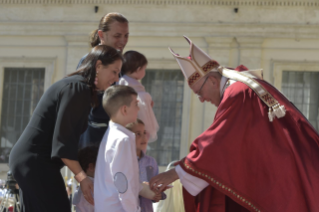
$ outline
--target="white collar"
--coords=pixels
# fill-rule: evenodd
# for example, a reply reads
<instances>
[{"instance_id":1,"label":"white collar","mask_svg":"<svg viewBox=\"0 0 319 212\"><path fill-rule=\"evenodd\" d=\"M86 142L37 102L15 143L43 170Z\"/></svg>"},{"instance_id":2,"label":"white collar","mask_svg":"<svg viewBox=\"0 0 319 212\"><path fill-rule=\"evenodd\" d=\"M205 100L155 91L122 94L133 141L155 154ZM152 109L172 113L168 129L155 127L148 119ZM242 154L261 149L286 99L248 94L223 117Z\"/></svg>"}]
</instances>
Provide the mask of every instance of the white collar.
<instances>
[{"instance_id":1,"label":"white collar","mask_svg":"<svg viewBox=\"0 0 319 212\"><path fill-rule=\"evenodd\" d=\"M121 131L130 136L133 136L135 139L135 135L134 133L123 126L119 124L114 122L111 120L109 122L109 127L112 128L116 128Z\"/></svg>"},{"instance_id":2,"label":"white collar","mask_svg":"<svg viewBox=\"0 0 319 212\"><path fill-rule=\"evenodd\" d=\"M220 96L222 96L224 92L227 87L226 84L228 80L229 79L225 77L223 76L222 75L220 82Z\"/></svg>"},{"instance_id":3,"label":"white collar","mask_svg":"<svg viewBox=\"0 0 319 212\"><path fill-rule=\"evenodd\" d=\"M135 89L136 92L141 92L145 91L145 87L137 80L133 78L126 75L125 74L122 78L128 83L127 85Z\"/></svg>"},{"instance_id":4,"label":"white collar","mask_svg":"<svg viewBox=\"0 0 319 212\"><path fill-rule=\"evenodd\" d=\"M139 81L133 78L128 76L129 75L123 75L122 77L128 82L134 84L140 84Z\"/></svg>"}]
</instances>

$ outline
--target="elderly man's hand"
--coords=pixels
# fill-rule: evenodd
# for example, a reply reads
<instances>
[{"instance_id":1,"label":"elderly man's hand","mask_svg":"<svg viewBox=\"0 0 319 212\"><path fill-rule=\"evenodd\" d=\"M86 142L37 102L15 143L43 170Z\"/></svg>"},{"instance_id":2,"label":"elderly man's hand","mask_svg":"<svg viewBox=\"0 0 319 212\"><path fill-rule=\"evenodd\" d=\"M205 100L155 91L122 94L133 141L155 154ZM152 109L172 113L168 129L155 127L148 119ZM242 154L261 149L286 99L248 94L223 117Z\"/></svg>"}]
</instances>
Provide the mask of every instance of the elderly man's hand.
<instances>
[{"instance_id":1,"label":"elderly man's hand","mask_svg":"<svg viewBox=\"0 0 319 212\"><path fill-rule=\"evenodd\" d=\"M157 192L162 192L167 189L167 185L171 184L173 182L178 179L179 179L179 177L176 172L175 169L175 168L165 172L161 173L152 178L149 183L150 187L154 192L159 193Z\"/></svg>"}]
</instances>

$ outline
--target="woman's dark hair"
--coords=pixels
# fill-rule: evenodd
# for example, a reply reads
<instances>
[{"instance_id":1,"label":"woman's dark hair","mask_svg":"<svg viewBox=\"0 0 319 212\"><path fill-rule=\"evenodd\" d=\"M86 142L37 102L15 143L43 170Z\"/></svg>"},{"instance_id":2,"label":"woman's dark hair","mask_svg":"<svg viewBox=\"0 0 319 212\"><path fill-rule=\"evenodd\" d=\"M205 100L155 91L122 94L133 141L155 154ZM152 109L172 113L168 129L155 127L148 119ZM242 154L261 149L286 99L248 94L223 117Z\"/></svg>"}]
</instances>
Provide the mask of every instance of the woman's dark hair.
<instances>
[{"instance_id":1,"label":"woman's dark hair","mask_svg":"<svg viewBox=\"0 0 319 212\"><path fill-rule=\"evenodd\" d=\"M137 71L139 67L143 67L143 66L147 65L148 62L145 56L142 54L136 51L127 51L123 56L125 61L122 66L121 73L123 75L127 74L128 73L133 73Z\"/></svg>"},{"instance_id":2,"label":"woman's dark hair","mask_svg":"<svg viewBox=\"0 0 319 212\"><path fill-rule=\"evenodd\" d=\"M128 21L122 14L114 12L107 14L101 18L98 29L94 30L91 35L91 46L94 47L100 44L100 39L98 35L98 31L100 30L104 32L106 32L110 30L110 26L109 25L116 21L122 23L128 23Z\"/></svg>"},{"instance_id":3,"label":"woman's dark hair","mask_svg":"<svg viewBox=\"0 0 319 212\"><path fill-rule=\"evenodd\" d=\"M97 87L94 83L96 75L96 64L99 59L103 65L106 66L114 63L115 61L120 60L123 62L123 58L120 52L115 49L115 48L105 45L99 45L95 47L91 50L91 51L86 57L79 68L78 68L76 72L70 74L67 76L79 75L83 76L85 78L84 82L87 83L91 90L92 98L92 106L95 107L98 105L97 91Z\"/></svg>"},{"instance_id":4,"label":"woman's dark hair","mask_svg":"<svg viewBox=\"0 0 319 212\"><path fill-rule=\"evenodd\" d=\"M84 171L85 172L86 172L88 168L90 163L94 164L95 166L96 162L98 153L98 147L96 146L88 146L84 148L79 150L78 155L78 159L81 166Z\"/></svg>"}]
</instances>

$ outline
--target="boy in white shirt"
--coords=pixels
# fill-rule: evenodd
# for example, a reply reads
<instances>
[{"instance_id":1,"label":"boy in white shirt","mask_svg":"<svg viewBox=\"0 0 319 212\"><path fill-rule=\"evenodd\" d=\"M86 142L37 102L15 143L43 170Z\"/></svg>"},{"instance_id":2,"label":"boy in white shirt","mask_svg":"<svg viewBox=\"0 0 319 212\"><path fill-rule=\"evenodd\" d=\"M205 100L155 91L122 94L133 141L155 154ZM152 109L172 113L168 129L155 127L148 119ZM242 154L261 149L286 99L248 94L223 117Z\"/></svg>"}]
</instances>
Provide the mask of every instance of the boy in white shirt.
<instances>
[{"instance_id":1,"label":"boy in white shirt","mask_svg":"<svg viewBox=\"0 0 319 212\"><path fill-rule=\"evenodd\" d=\"M115 211L118 212L140 212L138 196L140 195L150 199L157 200L161 198L149 189L148 185L140 183L138 172L139 174L138 162L136 156L136 151L135 134L124 127L129 123L136 121L139 109L138 105L137 94L133 88L126 86L115 85L106 90L103 97L103 107L110 118L109 127L104 136L100 145L95 172L94 194L95 208L95 212Z\"/></svg>"}]
</instances>

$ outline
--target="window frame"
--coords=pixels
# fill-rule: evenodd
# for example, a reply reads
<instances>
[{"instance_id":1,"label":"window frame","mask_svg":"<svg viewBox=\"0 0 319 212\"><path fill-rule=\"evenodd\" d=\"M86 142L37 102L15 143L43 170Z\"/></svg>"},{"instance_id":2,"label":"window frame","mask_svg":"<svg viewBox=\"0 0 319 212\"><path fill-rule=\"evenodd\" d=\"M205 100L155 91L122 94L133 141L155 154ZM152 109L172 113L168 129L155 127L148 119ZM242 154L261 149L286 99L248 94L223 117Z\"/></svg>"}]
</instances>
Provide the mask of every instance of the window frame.
<instances>
[{"instance_id":1,"label":"window frame","mask_svg":"<svg viewBox=\"0 0 319 212\"><path fill-rule=\"evenodd\" d=\"M315 61L297 61L293 60L295 61L273 61L272 64L273 69L274 85L279 91L281 91L282 83L282 79L283 71L295 71L306 72L304 71L311 72L319 72L319 62Z\"/></svg>"},{"instance_id":2,"label":"window frame","mask_svg":"<svg viewBox=\"0 0 319 212\"><path fill-rule=\"evenodd\" d=\"M48 87L52 85L53 81L53 77L56 72L55 68L56 66L56 59L58 58L43 58L21 57L0 57L0 117L1 117L2 107L2 103L4 80L4 73L5 68L44 68L45 72L44 73L44 92L46 91ZM0 163L0 173L5 173L9 171L9 168L7 163ZM0 120L0 128L1 126L1 119Z\"/></svg>"},{"instance_id":3,"label":"window frame","mask_svg":"<svg viewBox=\"0 0 319 212\"><path fill-rule=\"evenodd\" d=\"M190 140L189 142L190 136L189 132L190 134L189 128L190 124L190 120L191 114L190 116L191 108L191 90L188 85L184 78L183 99L183 106L182 117L181 124L182 122L181 131L181 135L180 146L179 157L180 159L184 157L188 154L189 150ZM175 60L165 59L149 59L147 69L165 69L163 70L171 69L180 70L180 68L176 62ZM166 170L166 166L159 166L159 172L162 172ZM147 75L147 71L146 69L146 73Z\"/></svg>"},{"instance_id":4,"label":"window frame","mask_svg":"<svg viewBox=\"0 0 319 212\"><path fill-rule=\"evenodd\" d=\"M309 61L303 60L295 61L297 60L292 61L280 60L275 60L271 62L271 67L273 67L274 86L281 92L282 92L282 81L283 71L305 72L319 72L319 61Z\"/></svg>"}]
</instances>

